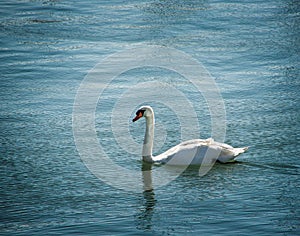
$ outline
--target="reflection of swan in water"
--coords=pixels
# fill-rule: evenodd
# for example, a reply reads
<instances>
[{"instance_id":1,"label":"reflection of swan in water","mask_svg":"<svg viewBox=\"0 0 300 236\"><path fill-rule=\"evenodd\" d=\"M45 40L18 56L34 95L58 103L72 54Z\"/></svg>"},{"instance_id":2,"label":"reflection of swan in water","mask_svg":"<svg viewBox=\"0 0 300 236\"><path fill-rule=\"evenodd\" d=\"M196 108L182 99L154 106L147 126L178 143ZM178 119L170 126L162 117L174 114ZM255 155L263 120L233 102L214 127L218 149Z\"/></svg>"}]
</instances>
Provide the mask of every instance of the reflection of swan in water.
<instances>
[{"instance_id":1,"label":"reflection of swan in water","mask_svg":"<svg viewBox=\"0 0 300 236\"><path fill-rule=\"evenodd\" d=\"M137 228L144 230L151 230L152 226L152 218L154 211L155 204L156 200L155 199L155 195L152 186L152 175L151 171L152 165L147 163L143 163L142 167L143 181L144 186L143 199L142 209L139 212L136 217L137 219Z\"/></svg>"},{"instance_id":2,"label":"reflection of swan in water","mask_svg":"<svg viewBox=\"0 0 300 236\"><path fill-rule=\"evenodd\" d=\"M215 142L212 138L204 140L202 139L196 139L183 142L177 145L163 153L157 156L153 156L152 153L154 134L154 114L153 109L149 106L143 106L136 112L136 116L133 120L133 123L142 117L145 117L146 121L146 130L144 140L143 149L142 153L143 161L150 163L160 163L164 164L167 163L173 165L188 165L190 164L199 165L203 162L204 158L215 161L217 160L223 163L232 161L240 154L244 152L248 149L247 147L241 148L233 148L232 146L222 143Z\"/></svg>"}]
</instances>

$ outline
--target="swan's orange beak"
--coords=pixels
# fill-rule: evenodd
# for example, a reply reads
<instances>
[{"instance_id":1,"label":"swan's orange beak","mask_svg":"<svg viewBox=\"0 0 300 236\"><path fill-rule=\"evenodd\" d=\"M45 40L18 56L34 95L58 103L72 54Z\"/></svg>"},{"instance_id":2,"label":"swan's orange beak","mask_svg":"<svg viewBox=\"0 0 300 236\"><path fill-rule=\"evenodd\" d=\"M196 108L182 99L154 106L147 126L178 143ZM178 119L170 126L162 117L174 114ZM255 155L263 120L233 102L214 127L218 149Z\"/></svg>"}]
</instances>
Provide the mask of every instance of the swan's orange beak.
<instances>
[{"instance_id":1,"label":"swan's orange beak","mask_svg":"<svg viewBox=\"0 0 300 236\"><path fill-rule=\"evenodd\" d=\"M143 113L142 112L138 112L136 116L132 121L134 122L141 118L143 115Z\"/></svg>"}]
</instances>

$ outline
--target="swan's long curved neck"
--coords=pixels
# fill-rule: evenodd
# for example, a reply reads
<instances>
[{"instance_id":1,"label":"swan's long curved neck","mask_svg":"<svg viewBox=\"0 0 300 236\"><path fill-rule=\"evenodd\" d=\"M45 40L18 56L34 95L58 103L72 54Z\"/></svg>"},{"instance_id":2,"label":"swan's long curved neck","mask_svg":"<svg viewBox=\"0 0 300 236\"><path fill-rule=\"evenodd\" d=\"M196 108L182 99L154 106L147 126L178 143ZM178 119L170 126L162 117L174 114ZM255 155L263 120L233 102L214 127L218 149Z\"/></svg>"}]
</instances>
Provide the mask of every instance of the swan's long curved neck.
<instances>
[{"instance_id":1,"label":"swan's long curved neck","mask_svg":"<svg viewBox=\"0 0 300 236\"><path fill-rule=\"evenodd\" d=\"M142 155L144 161L151 162L153 161L152 151L153 147L154 131L154 125L155 121L154 114L153 114L150 116L146 117L146 129L143 146Z\"/></svg>"}]
</instances>

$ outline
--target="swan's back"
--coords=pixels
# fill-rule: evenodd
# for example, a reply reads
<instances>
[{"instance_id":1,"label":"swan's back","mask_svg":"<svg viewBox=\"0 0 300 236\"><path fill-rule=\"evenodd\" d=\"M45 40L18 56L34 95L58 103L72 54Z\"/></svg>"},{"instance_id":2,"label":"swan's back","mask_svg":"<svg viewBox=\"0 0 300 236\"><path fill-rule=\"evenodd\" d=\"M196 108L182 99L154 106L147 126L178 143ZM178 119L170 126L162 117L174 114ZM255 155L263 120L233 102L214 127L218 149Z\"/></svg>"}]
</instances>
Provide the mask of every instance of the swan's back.
<instances>
[{"instance_id":1,"label":"swan's back","mask_svg":"<svg viewBox=\"0 0 300 236\"><path fill-rule=\"evenodd\" d=\"M222 143L215 142L212 138L208 139L196 139L183 142L177 145L163 153L153 158L154 162L163 164L167 163L170 165L201 165L205 157L205 162L210 161L208 162L213 163L217 160L221 162L228 162L234 160L235 157L247 150L247 148L233 148L232 146Z\"/></svg>"}]
</instances>

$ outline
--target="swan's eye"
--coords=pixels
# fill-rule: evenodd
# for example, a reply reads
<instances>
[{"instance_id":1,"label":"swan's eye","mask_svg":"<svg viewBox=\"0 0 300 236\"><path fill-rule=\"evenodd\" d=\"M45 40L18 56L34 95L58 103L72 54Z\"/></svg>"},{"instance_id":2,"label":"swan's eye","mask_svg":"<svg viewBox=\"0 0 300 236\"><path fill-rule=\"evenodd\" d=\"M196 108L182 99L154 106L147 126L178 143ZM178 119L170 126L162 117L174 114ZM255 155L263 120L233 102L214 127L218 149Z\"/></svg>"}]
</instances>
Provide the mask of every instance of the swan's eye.
<instances>
[{"instance_id":1,"label":"swan's eye","mask_svg":"<svg viewBox=\"0 0 300 236\"><path fill-rule=\"evenodd\" d=\"M139 109L136 113L136 117L132 120L134 122L141 118L142 117L143 117L145 110L140 109L140 111Z\"/></svg>"},{"instance_id":2,"label":"swan's eye","mask_svg":"<svg viewBox=\"0 0 300 236\"><path fill-rule=\"evenodd\" d=\"M143 116L145 111L146 110L141 110L141 109L137 111L136 114L137 116ZM141 115L140 114L141 112Z\"/></svg>"}]
</instances>

